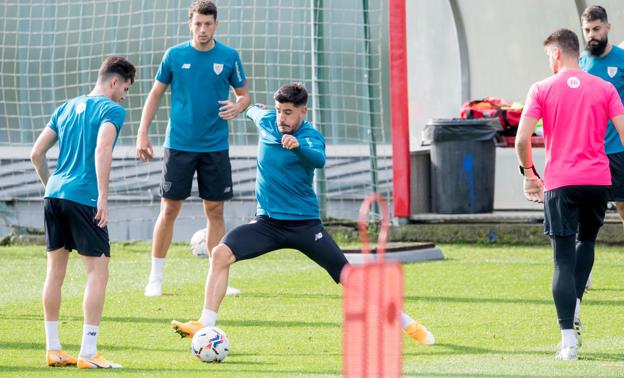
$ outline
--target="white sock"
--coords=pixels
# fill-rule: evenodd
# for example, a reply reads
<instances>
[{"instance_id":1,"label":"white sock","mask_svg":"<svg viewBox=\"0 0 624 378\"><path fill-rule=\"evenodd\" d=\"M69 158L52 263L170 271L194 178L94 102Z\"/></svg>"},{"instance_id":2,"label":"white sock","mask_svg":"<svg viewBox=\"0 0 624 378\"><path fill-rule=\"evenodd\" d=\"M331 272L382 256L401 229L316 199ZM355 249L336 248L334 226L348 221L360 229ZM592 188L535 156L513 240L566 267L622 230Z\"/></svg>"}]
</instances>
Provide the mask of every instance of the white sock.
<instances>
[{"instance_id":1,"label":"white sock","mask_svg":"<svg viewBox=\"0 0 624 378\"><path fill-rule=\"evenodd\" d=\"M577 339L576 332L572 329L563 329L562 331L561 329L562 337L562 346L563 348L578 344L577 343Z\"/></svg>"},{"instance_id":2,"label":"white sock","mask_svg":"<svg viewBox=\"0 0 624 378\"><path fill-rule=\"evenodd\" d=\"M574 319L580 319L580 308L581 302L579 298L577 298L576 301L575 311L574 315Z\"/></svg>"},{"instance_id":3,"label":"white sock","mask_svg":"<svg viewBox=\"0 0 624 378\"><path fill-rule=\"evenodd\" d=\"M46 340L46 350L62 350L59 337L58 328L58 321L44 321L45 332Z\"/></svg>"},{"instance_id":4,"label":"white sock","mask_svg":"<svg viewBox=\"0 0 624 378\"><path fill-rule=\"evenodd\" d=\"M80 355L88 358L92 357L96 354L97 350L97 338L99 331L99 326L93 325L84 324L83 331L82 342L80 351Z\"/></svg>"},{"instance_id":5,"label":"white sock","mask_svg":"<svg viewBox=\"0 0 624 378\"><path fill-rule=\"evenodd\" d=\"M215 326L217 317L217 313L211 310L206 309L204 308L202 312L202 317L201 315L200 322L201 322L206 326Z\"/></svg>"},{"instance_id":6,"label":"white sock","mask_svg":"<svg viewBox=\"0 0 624 378\"><path fill-rule=\"evenodd\" d=\"M404 312L401 312L401 315L402 329L406 329L410 323L412 323L414 320L408 315Z\"/></svg>"},{"instance_id":7,"label":"white sock","mask_svg":"<svg viewBox=\"0 0 624 378\"><path fill-rule=\"evenodd\" d=\"M166 259L164 258L152 257L152 265L150 274L149 279L150 282L154 281L158 281L162 282L165 261Z\"/></svg>"}]
</instances>

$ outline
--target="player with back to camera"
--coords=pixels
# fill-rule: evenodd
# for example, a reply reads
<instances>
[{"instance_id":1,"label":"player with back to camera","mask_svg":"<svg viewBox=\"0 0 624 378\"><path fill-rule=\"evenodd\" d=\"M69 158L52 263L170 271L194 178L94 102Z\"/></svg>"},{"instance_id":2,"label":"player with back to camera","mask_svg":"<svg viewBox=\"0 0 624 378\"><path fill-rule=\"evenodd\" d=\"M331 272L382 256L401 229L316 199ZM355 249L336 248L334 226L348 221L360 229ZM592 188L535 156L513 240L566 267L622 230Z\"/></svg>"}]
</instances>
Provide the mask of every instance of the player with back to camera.
<instances>
[{"instance_id":1,"label":"player with back to camera","mask_svg":"<svg viewBox=\"0 0 624 378\"><path fill-rule=\"evenodd\" d=\"M108 193L113 149L126 116L125 109L117 103L125 99L127 91L134 81L135 67L123 57L112 56L105 59L100 68L96 85L88 95L82 95L67 101L55 110L49 122L36 141L31 153L31 158L37 174L45 188L44 203L44 218L47 252L47 273L42 293L46 342L46 357L48 366L61 366L76 365L80 368L121 368L121 365L105 360L97 350L97 340L108 278L108 269L110 250L108 230ZM84 322L82 341L78 360L62 350L59 335L59 318L62 287L66 273L69 253L76 249L87 271L87 282L83 300ZM59 148L57 164L54 174L50 175L46 154L58 141Z\"/></svg>"},{"instance_id":2,"label":"player with back to camera","mask_svg":"<svg viewBox=\"0 0 624 378\"><path fill-rule=\"evenodd\" d=\"M300 251L327 271L335 282L339 284L342 270L348 263L342 251L324 228L319 215L319 204L313 188L314 171L323 167L325 163L325 143L323 135L304 119L307 112L307 91L301 83L291 83L281 87L274 93L275 109L269 110L259 104L248 108L246 115L257 126L260 136L259 140L256 179L257 210L255 219L230 231L212 251L202 314L199 320L183 323L173 320L172 327L183 336L191 336L204 326L215 326L219 308L226 291L230 265L238 261L251 259L275 250L290 248ZM420 344L434 344L434 336L420 323L402 312L401 317L402 327L409 336Z\"/></svg>"},{"instance_id":3,"label":"player with back to camera","mask_svg":"<svg viewBox=\"0 0 624 378\"><path fill-rule=\"evenodd\" d=\"M611 180L609 163L604 146L608 119L612 121L622 140L624 133L624 107L616 90L613 85L581 70L578 65L579 53L579 40L575 33L566 29L560 29L548 36L544 42L545 49L553 75L532 85L529 91L518 129L515 146L521 173L524 177L524 192L527 199L536 202L544 202L544 232L550 237L554 255L554 269L552 283L552 291L562 338L556 358L562 360L578 360L578 338L574 328L574 318L576 299L583 290L593 263L596 237L604 219ZM531 137L537 121L542 118L546 160L543 182L537 174L532 157Z\"/></svg>"}]
</instances>

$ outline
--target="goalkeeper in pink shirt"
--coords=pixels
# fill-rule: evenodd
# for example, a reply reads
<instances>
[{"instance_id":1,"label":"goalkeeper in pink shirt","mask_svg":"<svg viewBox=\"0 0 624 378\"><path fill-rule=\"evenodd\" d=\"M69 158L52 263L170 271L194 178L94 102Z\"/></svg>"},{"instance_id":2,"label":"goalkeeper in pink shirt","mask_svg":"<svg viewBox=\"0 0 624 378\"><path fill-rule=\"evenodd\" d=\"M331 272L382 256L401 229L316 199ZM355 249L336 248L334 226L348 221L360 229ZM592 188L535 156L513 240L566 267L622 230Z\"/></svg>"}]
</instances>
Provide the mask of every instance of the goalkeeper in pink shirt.
<instances>
[{"instance_id":1,"label":"goalkeeper in pink shirt","mask_svg":"<svg viewBox=\"0 0 624 378\"><path fill-rule=\"evenodd\" d=\"M579 53L579 41L575 32L561 28L548 36L544 42L545 49L553 75L531 86L518 129L515 146L521 174L524 178L524 194L529 201L544 202L544 232L550 237L554 255L554 267L552 290L562 338L556 358L563 360L577 360L580 343L580 318L575 317L575 308L579 309L585 282L593 266L595 242L599 230L603 223L607 204L608 192L611 181L609 162L604 150L605 136L608 120L612 121L621 138L624 134L624 107L618 93L612 84L581 70L578 65ZM543 131L545 143L545 168L543 181L534 168L530 139L538 119L543 119Z\"/></svg>"}]
</instances>

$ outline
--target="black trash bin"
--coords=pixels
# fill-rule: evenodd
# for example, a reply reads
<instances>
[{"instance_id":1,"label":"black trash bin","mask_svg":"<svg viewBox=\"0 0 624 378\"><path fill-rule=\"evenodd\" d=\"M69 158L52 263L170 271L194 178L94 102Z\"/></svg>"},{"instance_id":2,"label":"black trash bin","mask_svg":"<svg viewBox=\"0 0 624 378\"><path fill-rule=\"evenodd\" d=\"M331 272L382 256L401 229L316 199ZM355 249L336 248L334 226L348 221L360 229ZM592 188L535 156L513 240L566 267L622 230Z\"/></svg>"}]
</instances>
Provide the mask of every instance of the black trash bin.
<instances>
[{"instance_id":1,"label":"black trash bin","mask_svg":"<svg viewBox=\"0 0 624 378\"><path fill-rule=\"evenodd\" d=\"M434 119L428 122L423 133L425 143L430 142L431 146L431 184L432 212L446 214L460 214L487 213L493 211L496 145L495 141L497 130L497 119Z\"/></svg>"}]
</instances>

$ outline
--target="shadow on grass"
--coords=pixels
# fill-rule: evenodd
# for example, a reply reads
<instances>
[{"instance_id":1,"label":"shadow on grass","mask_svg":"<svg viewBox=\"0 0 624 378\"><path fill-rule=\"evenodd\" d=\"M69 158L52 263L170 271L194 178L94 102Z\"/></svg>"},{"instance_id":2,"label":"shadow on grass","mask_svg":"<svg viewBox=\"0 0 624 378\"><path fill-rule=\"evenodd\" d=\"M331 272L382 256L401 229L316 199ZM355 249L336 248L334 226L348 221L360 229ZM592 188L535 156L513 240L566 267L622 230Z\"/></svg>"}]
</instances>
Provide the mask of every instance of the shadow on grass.
<instances>
[{"instance_id":1,"label":"shadow on grass","mask_svg":"<svg viewBox=\"0 0 624 378\"><path fill-rule=\"evenodd\" d=\"M432 349L439 349L426 353L426 355L451 355L455 356L460 355L483 354L500 355L508 356L515 355L552 356L554 362L555 348L547 348L540 350L531 350L517 351L505 349L494 349L477 347L468 345L464 345L444 343L440 343L435 345ZM624 362L624 355L615 353L597 353L585 352L581 349L579 353L579 358L585 361ZM404 352L404 356L418 356L424 354L416 352ZM444 347L446 350L439 350Z\"/></svg>"},{"instance_id":2,"label":"shadow on grass","mask_svg":"<svg viewBox=\"0 0 624 378\"><path fill-rule=\"evenodd\" d=\"M481 303L504 304L522 304L545 305L554 305L553 299L504 298L467 297L422 296L405 296L405 301L413 300L414 301L436 302L463 303ZM624 305L624 300L602 300L592 299L587 301L587 305L604 306L620 306Z\"/></svg>"},{"instance_id":3,"label":"shadow on grass","mask_svg":"<svg viewBox=\"0 0 624 378\"><path fill-rule=\"evenodd\" d=\"M600 288L593 288L589 291L594 292L623 292L624 290L623 288L602 287Z\"/></svg>"},{"instance_id":4,"label":"shadow on grass","mask_svg":"<svg viewBox=\"0 0 624 378\"><path fill-rule=\"evenodd\" d=\"M36 343L30 342L26 343L18 342L0 342L0 350L23 350L44 351L47 345L43 342ZM120 351L135 350L140 349L135 346L106 344L99 344L99 346L103 351ZM180 347L164 348L141 347L140 351L157 352L180 352ZM68 351L75 350L80 350L80 344L75 344L63 343L63 348Z\"/></svg>"},{"instance_id":5,"label":"shadow on grass","mask_svg":"<svg viewBox=\"0 0 624 378\"><path fill-rule=\"evenodd\" d=\"M424 376L439 377L490 377L494 376L493 374L467 373L440 373L428 371L420 371L422 372L403 374L404 377L420 377ZM511 374L506 374L496 373L495 377L496 376L501 377L505 377L536 378L550 378L554 375L539 375L531 374L527 375ZM588 375L567 375L566 373L566 377L575 378L586 378Z\"/></svg>"},{"instance_id":6,"label":"shadow on grass","mask_svg":"<svg viewBox=\"0 0 624 378\"><path fill-rule=\"evenodd\" d=\"M149 368L134 368L125 366L120 370L114 370L119 374L129 374L162 373L171 372L173 376L179 376L185 373L195 373L199 372L214 373L231 373L235 368L238 375L245 375L254 376L270 374L283 374L289 376L304 374L321 375L339 375L341 370L324 369L302 370L298 366L291 369L266 369L260 368L252 370L251 366L262 366L275 365L276 363L261 362L255 361L236 361L228 360L220 364L203 364L197 361L188 362L195 364L196 368L165 368L161 367ZM51 368L44 366L12 366L0 365L0 372L27 373L51 373ZM61 368L53 370L56 372L61 372L65 369ZM68 370L75 371L75 368L67 367Z\"/></svg>"},{"instance_id":7,"label":"shadow on grass","mask_svg":"<svg viewBox=\"0 0 624 378\"><path fill-rule=\"evenodd\" d=\"M273 298L278 299L282 298L287 299L329 299L338 300L342 298L342 295L338 294L332 294L310 293L276 293L276 294L245 292L244 295L245 298Z\"/></svg>"},{"instance_id":8,"label":"shadow on grass","mask_svg":"<svg viewBox=\"0 0 624 378\"><path fill-rule=\"evenodd\" d=\"M226 320L219 320L219 325L227 326L246 327L261 327L278 328L301 327L329 328L340 327L342 323L336 322L319 322L289 321L277 320L273 321L265 320ZM107 323L109 322L130 323L148 323L159 324L168 328L173 317L162 318L130 317L104 316L103 321ZM42 315L24 315L16 314L14 315L0 315L0 319L17 321L34 320L44 321ZM61 320L62 323L70 321L75 321L82 322L83 316L64 316Z\"/></svg>"},{"instance_id":9,"label":"shadow on grass","mask_svg":"<svg viewBox=\"0 0 624 378\"><path fill-rule=\"evenodd\" d=\"M614 353L584 353L582 348L579 353L579 359L586 361L598 361L619 362L624 363L624 355L621 353L616 354ZM624 368L624 365L620 364L612 367L621 369Z\"/></svg>"}]
</instances>

